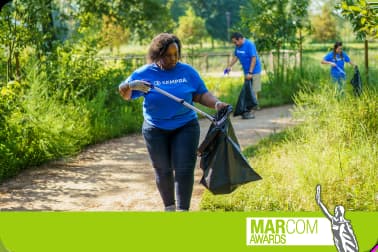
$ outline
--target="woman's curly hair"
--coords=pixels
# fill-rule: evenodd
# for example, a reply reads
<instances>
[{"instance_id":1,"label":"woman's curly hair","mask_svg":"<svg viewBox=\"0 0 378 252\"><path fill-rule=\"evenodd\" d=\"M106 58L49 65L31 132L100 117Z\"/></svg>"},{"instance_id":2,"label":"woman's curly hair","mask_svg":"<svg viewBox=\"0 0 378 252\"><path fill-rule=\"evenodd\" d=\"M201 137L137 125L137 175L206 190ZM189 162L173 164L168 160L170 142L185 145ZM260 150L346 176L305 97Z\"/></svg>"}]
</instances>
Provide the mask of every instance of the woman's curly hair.
<instances>
[{"instance_id":1,"label":"woman's curly hair","mask_svg":"<svg viewBox=\"0 0 378 252\"><path fill-rule=\"evenodd\" d=\"M160 34L154 37L149 47L148 54L147 58L150 63L155 62L162 58L163 54L164 55L168 48L170 44L175 43L177 44L178 48L178 55L180 59L181 57L181 42L178 37L172 34L166 33L160 33Z\"/></svg>"}]
</instances>

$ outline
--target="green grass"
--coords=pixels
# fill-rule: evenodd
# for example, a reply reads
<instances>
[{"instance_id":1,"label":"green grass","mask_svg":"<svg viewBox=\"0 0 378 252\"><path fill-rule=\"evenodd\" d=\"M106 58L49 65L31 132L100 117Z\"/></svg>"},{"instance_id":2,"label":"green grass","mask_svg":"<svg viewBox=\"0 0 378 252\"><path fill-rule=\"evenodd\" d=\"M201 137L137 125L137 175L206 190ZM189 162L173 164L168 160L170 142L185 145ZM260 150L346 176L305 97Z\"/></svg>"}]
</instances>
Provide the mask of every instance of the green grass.
<instances>
[{"instance_id":1,"label":"green grass","mask_svg":"<svg viewBox=\"0 0 378 252\"><path fill-rule=\"evenodd\" d=\"M249 159L251 166L262 176L263 180L244 185L231 194L227 195L215 196L208 192L204 193L201 205L202 210L221 211L252 211L256 210L275 211L314 211L318 210L314 197L316 184L322 184L322 199L330 209L339 204L344 206L347 210L370 211L378 211L378 186L376 182L378 177L378 150L377 146L378 138L378 121L376 115L378 108L378 93L374 90L366 91L360 99L348 95L342 99L336 99L333 90L323 83L322 88L313 94L307 93L299 93L296 99L296 109L295 116L303 121L300 125L264 140L254 146L247 148L244 152Z\"/></svg>"},{"instance_id":2,"label":"green grass","mask_svg":"<svg viewBox=\"0 0 378 252\"><path fill-rule=\"evenodd\" d=\"M102 61L92 57L75 58L70 54L76 52L69 46L60 52L59 61L53 57L46 65L31 59L24 69L26 77L21 83L24 87L20 89L11 83L1 84L0 115L0 125L2 129L0 133L0 179L14 175L21 169L48 161L77 153L84 145L96 143L132 132L139 131L142 121L141 103L142 99L130 102L123 101L118 94L117 85L134 69L139 66L140 62L128 62L121 60L114 60ZM263 75L262 91L259 96L260 106L265 107L279 105L293 102L293 95L300 90L311 92L317 89L320 77L329 78L328 69L319 64L319 58L311 59L306 57L302 76L297 68L290 68L285 70L283 76ZM205 75L204 79L208 89L222 100L234 106L236 102L243 83L243 77L232 78L210 77ZM216 57L209 60L210 70L222 73L227 58ZM230 52L231 48L220 47L214 50L206 46L198 52ZM126 48L131 51L139 51L145 55L145 46ZM202 109L211 114L216 111L199 105ZM372 67L371 76L378 74L377 70ZM200 67L200 74L204 73ZM82 46L76 45L80 50Z\"/></svg>"}]
</instances>

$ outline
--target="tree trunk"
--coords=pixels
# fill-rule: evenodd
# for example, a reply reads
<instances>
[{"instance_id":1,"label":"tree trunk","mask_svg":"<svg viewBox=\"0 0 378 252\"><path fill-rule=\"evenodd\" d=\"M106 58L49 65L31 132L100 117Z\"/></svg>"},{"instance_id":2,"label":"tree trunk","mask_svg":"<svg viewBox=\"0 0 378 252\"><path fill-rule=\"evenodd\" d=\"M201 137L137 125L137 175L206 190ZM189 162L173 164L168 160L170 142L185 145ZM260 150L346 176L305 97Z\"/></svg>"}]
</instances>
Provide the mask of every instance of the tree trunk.
<instances>
[{"instance_id":1,"label":"tree trunk","mask_svg":"<svg viewBox=\"0 0 378 252\"><path fill-rule=\"evenodd\" d=\"M300 76L303 77L303 69L302 60L303 48L302 39L303 41L302 35L302 31L303 30L299 29L299 58L300 72Z\"/></svg>"},{"instance_id":2,"label":"tree trunk","mask_svg":"<svg viewBox=\"0 0 378 252\"><path fill-rule=\"evenodd\" d=\"M21 71L20 66L19 53L17 50L14 55L15 55L15 79L20 82L21 80Z\"/></svg>"},{"instance_id":3,"label":"tree trunk","mask_svg":"<svg viewBox=\"0 0 378 252\"><path fill-rule=\"evenodd\" d=\"M9 82L13 77L13 72L12 59L14 52L13 54L14 42L13 40L9 45L8 47L9 53L7 61L7 77L6 81Z\"/></svg>"},{"instance_id":4,"label":"tree trunk","mask_svg":"<svg viewBox=\"0 0 378 252\"><path fill-rule=\"evenodd\" d=\"M365 50L365 70L366 84L369 84L369 70L368 61L369 63L368 56L368 41L366 37L364 42Z\"/></svg>"}]
</instances>

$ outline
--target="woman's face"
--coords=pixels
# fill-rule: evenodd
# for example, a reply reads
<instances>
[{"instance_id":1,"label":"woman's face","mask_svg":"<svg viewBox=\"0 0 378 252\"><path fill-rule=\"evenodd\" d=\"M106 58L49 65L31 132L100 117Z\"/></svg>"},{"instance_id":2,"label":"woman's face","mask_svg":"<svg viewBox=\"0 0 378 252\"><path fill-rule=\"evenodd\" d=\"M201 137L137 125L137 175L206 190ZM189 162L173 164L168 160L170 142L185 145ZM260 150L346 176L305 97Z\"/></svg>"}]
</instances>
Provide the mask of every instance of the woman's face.
<instances>
[{"instance_id":1,"label":"woman's face","mask_svg":"<svg viewBox=\"0 0 378 252\"><path fill-rule=\"evenodd\" d=\"M336 49L336 53L339 54L342 52L342 46L338 46Z\"/></svg>"},{"instance_id":2,"label":"woman's face","mask_svg":"<svg viewBox=\"0 0 378 252\"><path fill-rule=\"evenodd\" d=\"M178 49L178 45L175 43L171 43L173 44L170 44L165 53L161 58L160 61L160 65L162 69L167 70L174 68L178 61L179 57Z\"/></svg>"}]
</instances>

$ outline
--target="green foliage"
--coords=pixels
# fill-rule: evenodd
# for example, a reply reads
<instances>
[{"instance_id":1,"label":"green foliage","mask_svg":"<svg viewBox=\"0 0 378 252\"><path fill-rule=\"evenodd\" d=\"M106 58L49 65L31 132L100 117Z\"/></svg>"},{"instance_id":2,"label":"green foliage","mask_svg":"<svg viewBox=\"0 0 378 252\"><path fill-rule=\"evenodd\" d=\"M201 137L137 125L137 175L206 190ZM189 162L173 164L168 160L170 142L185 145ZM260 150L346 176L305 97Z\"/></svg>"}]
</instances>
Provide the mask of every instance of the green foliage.
<instances>
[{"instance_id":1,"label":"green foliage","mask_svg":"<svg viewBox=\"0 0 378 252\"><path fill-rule=\"evenodd\" d=\"M63 101L74 100L80 98L92 99L96 94L100 85L101 86L102 82L100 82L101 78L106 74L106 70L103 67L102 63L96 60L94 53L91 49L83 51L83 48L91 48L90 45L85 45L81 44L73 46L69 44L57 48L56 55L54 55L45 62L47 72L49 73L49 78L51 82L49 92L59 97ZM54 65L50 63L54 61Z\"/></svg>"},{"instance_id":2,"label":"green foliage","mask_svg":"<svg viewBox=\"0 0 378 252\"><path fill-rule=\"evenodd\" d=\"M327 4L324 4L321 13L312 17L312 25L313 29L312 36L315 42L323 42L336 41L337 35L336 27L337 27L336 19L334 15L331 10L332 10L332 7Z\"/></svg>"},{"instance_id":3,"label":"green foliage","mask_svg":"<svg viewBox=\"0 0 378 252\"><path fill-rule=\"evenodd\" d=\"M103 16L103 23L101 32L102 38L101 43L101 47L109 47L112 52L114 50L112 49L117 49L119 55L120 48L122 44L127 44L131 36L130 30L114 23L114 19L105 16L104 18Z\"/></svg>"},{"instance_id":4,"label":"green foliage","mask_svg":"<svg viewBox=\"0 0 378 252\"><path fill-rule=\"evenodd\" d=\"M276 56L276 62L273 67L274 78L278 78L279 82L285 81L283 79L284 75L287 75L284 62L283 63L284 57L282 50L288 46L291 48L299 47L301 51L303 39L301 31L306 27L308 27L308 6L309 2L305 0L289 0L281 1L263 0L265 1L250 0L248 5L244 6L241 10L241 15L240 30L246 30L249 32L244 36L248 37L252 33L258 51L272 51L273 49ZM297 37L297 32L300 35Z\"/></svg>"},{"instance_id":5,"label":"green foliage","mask_svg":"<svg viewBox=\"0 0 378 252\"><path fill-rule=\"evenodd\" d=\"M378 109L378 94L376 90L366 90L363 96L357 99L353 96L349 95L340 100L335 99L335 93L326 82L321 82L323 87L314 93L301 92L297 95L295 114L297 119L302 122L296 127L264 140L255 146L248 148L245 152L255 170L262 176L263 180L245 185L230 195L214 196L209 193L205 193L201 203L202 210L241 211L267 210L274 211L316 211L318 207L314 198L316 185L321 184L324 189L323 200L331 210L336 205L343 205L347 210L364 211L377 211L376 194L378 189L376 181L377 176L378 152L376 145L378 138L378 121L375 114Z\"/></svg>"},{"instance_id":6,"label":"green foliage","mask_svg":"<svg viewBox=\"0 0 378 252\"><path fill-rule=\"evenodd\" d=\"M265 51L282 48L287 43L294 46L297 42L296 33L298 29L301 29L306 26L308 13L307 9L309 2L304 0L289 1L289 0L282 1L264 0L265 1L250 0L248 5L244 6L241 10L241 22L240 26L243 27L253 34L258 50Z\"/></svg>"},{"instance_id":7,"label":"green foliage","mask_svg":"<svg viewBox=\"0 0 378 252\"><path fill-rule=\"evenodd\" d=\"M201 17L205 20L206 28L211 37L215 39L219 39L223 41L229 41L229 32L228 28L230 28L235 25L240 21L240 7L246 4L249 0L225 0L211 1L195 0L191 0L190 3L192 7L200 17ZM229 24L227 24L227 11L229 14Z\"/></svg>"},{"instance_id":8,"label":"green foliage","mask_svg":"<svg viewBox=\"0 0 378 252\"><path fill-rule=\"evenodd\" d=\"M179 24L176 31L176 35L181 39L182 39L185 44L192 45L199 44L201 41L207 34L205 27L205 23L203 19L199 17L196 16L192 8L188 8L186 12L185 11L185 16L180 17L179 20Z\"/></svg>"},{"instance_id":9,"label":"green foliage","mask_svg":"<svg viewBox=\"0 0 378 252\"><path fill-rule=\"evenodd\" d=\"M168 0L166 1L167 6L170 11L172 17L175 22L178 22L179 18L180 17L185 15L185 10L187 9L188 3L187 5L187 0Z\"/></svg>"},{"instance_id":10,"label":"green foliage","mask_svg":"<svg viewBox=\"0 0 378 252\"><path fill-rule=\"evenodd\" d=\"M114 1L93 1L79 0L78 3L80 7L76 15L84 15L89 12L95 15L98 19L102 19L103 15L107 16L114 21L114 24L129 28L130 31L134 39L139 40L146 41L152 38L157 32L173 30L173 22L166 5L163 5L161 1L151 0L136 0L120 1L122 0Z\"/></svg>"},{"instance_id":11,"label":"green foliage","mask_svg":"<svg viewBox=\"0 0 378 252\"><path fill-rule=\"evenodd\" d=\"M91 58L79 58L61 50L58 61L45 60L42 64L39 60L30 61L24 70L27 74L22 82L11 82L1 88L0 111L0 174L0 180L15 175L19 170L52 160L75 154L85 146L89 144L136 131L140 128L142 121L141 105L139 101L127 103L121 99L118 93L118 85L130 67L122 65L112 68L108 68L102 63L95 61Z\"/></svg>"},{"instance_id":12,"label":"green foliage","mask_svg":"<svg viewBox=\"0 0 378 252\"><path fill-rule=\"evenodd\" d=\"M52 38L53 34L49 26L51 20L49 15L50 13L46 10L51 8L51 3L45 3L47 8L40 8L36 6L28 1L12 1L12 4L5 5L0 14L0 43L6 48L7 54L7 62L6 73L3 73L6 77L4 81L7 82L11 80L19 79L21 78L20 59L20 55L27 47L31 46L35 48L37 53L41 53L41 51L50 49L47 40Z\"/></svg>"},{"instance_id":13,"label":"green foliage","mask_svg":"<svg viewBox=\"0 0 378 252\"><path fill-rule=\"evenodd\" d=\"M9 88L6 92L2 92L2 97L8 98L7 105L11 107L3 121L3 125L5 129L0 136L1 143L0 152L0 180L15 174L21 169L30 166L37 165L52 159L63 157L76 152L83 146L89 143L88 132L88 112L82 109L82 107L72 104L67 104L63 105L55 99L40 96L45 92L46 84L44 78L37 78L28 83L28 89L12 89L12 102L9 102Z\"/></svg>"},{"instance_id":14,"label":"green foliage","mask_svg":"<svg viewBox=\"0 0 378 252\"><path fill-rule=\"evenodd\" d=\"M103 85L97 85L98 89L94 98L86 102L86 107L90 114L91 125L89 135L90 135L91 143L101 142L110 138L116 137L133 132L137 132L140 128L143 122L142 111L142 100L140 99L133 101L125 102L120 96L118 90L118 85L124 78L122 75L122 71L118 69L112 69L107 71L107 72L99 82Z\"/></svg>"},{"instance_id":15,"label":"green foliage","mask_svg":"<svg viewBox=\"0 0 378 252\"><path fill-rule=\"evenodd\" d=\"M347 0L343 0L337 7L341 10L341 14L351 22L354 30L359 38L364 38L368 36L378 38L378 19L377 21L378 10L368 3L370 1L363 0L351 1Z\"/></svg>"}]
</instances>

